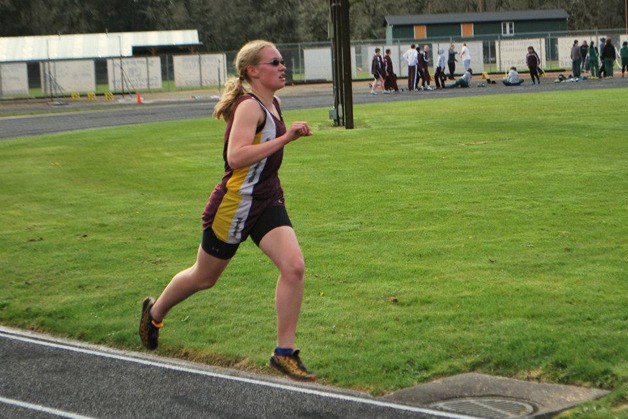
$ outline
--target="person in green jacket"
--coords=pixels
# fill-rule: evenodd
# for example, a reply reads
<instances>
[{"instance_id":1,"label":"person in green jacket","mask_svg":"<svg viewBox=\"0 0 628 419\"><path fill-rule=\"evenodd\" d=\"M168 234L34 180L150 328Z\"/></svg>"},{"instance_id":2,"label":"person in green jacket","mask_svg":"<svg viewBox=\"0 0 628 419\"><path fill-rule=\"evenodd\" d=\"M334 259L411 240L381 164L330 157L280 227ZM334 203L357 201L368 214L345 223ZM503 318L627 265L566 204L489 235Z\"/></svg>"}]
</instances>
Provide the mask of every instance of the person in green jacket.
<instances>
[{"instance_id":1,"label":"person in green jacket","mask_svg":"<svg viewBox=\"0 0 628 419\"><path fill-rule=\"evenodd\" d=\"M591 73L590 72L591 77L600 77L599 70L599 52L592 39L588 52L589 65Z\"/></svg>"},{"instance_id":2,"label":"person in green jacket","mask_svg":"<svg viewBox=\"0 0 628 419\"><path fill-rule=\"evenodd\" d=\"M624 73L628 68L628 41L624 41L622 45L623 45L620 51L621 62L622 66L622 78L624 77Z\"/></svg>"}]
</instances>

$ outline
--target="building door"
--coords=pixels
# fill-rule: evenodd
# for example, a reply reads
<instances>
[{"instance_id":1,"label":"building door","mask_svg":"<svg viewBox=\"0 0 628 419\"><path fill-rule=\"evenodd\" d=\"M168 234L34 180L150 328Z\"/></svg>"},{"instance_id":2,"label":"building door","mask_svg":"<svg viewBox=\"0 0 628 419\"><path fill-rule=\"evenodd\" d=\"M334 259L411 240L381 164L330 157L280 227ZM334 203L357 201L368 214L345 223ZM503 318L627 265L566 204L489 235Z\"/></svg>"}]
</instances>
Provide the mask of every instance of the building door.
<instances>
[{"instance_id":1,"label":"building door","mask_svg":"<svg viewBox=\"0 0 628 419\"><path fill-rule=\"evenodd\" d=\"M427 36L426 25L415 25L414 28L414 38L417 39L423 39L427 38Z\"/></svg>"},{"instance_id":2,"label":"building door","mask_svg":"<svg viewBox=\"0 0 628 419\"><path fill-rule=\"evenodd\" d=\"M474 24L472 23L462 23L461 26L461 36L464 37L473 37L474 35Z\"/></svg>"}]
</instances>

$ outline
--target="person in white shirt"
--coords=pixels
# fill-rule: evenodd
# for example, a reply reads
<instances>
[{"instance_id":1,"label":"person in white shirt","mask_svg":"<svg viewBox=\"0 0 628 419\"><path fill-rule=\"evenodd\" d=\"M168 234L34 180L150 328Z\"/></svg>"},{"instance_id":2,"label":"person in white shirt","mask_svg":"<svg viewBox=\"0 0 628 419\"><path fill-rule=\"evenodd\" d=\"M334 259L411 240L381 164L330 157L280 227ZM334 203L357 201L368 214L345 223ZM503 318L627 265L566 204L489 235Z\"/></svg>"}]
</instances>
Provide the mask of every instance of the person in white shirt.
<instances>
[{"instance_id":1,"label":"person in white shirt","mask_svg":"<svg viewBox=\"0 0 628 419\"><path fill-rule=\"evenodd\" d=\"M469 87L472 76L473 73L471 68L468 68L464 74L463 76L456 80L456 82L447 86L444 87L448 88L457 88L455 87L467 88Z\"/></svg>"},{"instance_id":2,"label":"person in white shirt","mask_svg":"<svg viewBox=\"0 0 628 419\"><path fill-rule=\"evenodd\" d=\"M466 41L463 45L462 50L461 48L460 56L463 62L463 66L465 70L465 71L469 69L471 60L471 57L469 49L467 46Z\"/></svg>"},{"instance_id":3,"label":"person in white shirt","mask_svg":"<svg viewBox=\"0 0 628 419\"><path fill-rule=\"evenodd\" d=\"M520 78L518 73L516 67L511 67L509 72L506 77L503 81L503 84L507 86L516 86L521 85L524 81L524 80Z\"/></svg>"},{"instance_id":4,"label":"person in white shirt","mask_svg":"<svg viewBox=\"0 0 628 419\"><path fill-rule=\"evenodd\" d=\"M417 79L418 53L416 49L416 45L412 44L409 50L408 50L403 54L403 58L407 61L408 67L408 90L413 91L416 85Z\"/></svg>"}]
</instances>

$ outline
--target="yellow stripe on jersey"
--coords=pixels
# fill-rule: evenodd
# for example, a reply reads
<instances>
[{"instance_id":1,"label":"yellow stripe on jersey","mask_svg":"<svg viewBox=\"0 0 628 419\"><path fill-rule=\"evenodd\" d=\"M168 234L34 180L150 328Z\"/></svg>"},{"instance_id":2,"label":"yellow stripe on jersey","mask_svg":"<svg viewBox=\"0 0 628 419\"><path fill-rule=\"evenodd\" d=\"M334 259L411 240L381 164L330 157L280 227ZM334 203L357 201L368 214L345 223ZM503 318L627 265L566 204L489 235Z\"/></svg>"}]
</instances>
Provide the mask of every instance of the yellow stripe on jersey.
<instances>
[{"instance_id":1,"label":"yellow stripe on jersey","mask_svg":"<svg viewBox=\"0 0 628 419\"><path fill-rule=\"evenodd\" d=\"M231 177L227 182L227 192L217 210L212 227L217 237L222 241L229 243L236 243L240 241L239 232L247 218L251 205L251 197L242 195L241 190L251 172L257 165L256 164L234 170ZM261 142L262 132L255 134L253 144L258 144Z\"/></svg>"}]
</instances>

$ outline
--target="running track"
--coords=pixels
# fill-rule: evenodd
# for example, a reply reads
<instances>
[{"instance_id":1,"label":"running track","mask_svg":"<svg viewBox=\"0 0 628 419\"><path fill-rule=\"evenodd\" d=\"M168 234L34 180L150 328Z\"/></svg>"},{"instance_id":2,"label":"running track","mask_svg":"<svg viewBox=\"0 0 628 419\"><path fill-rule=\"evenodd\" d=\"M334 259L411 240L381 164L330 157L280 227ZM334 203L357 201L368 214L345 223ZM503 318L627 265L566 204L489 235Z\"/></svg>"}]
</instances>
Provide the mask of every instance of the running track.
<instances>
[{"instance_id":1,"label":"running track","mask_svg":"<svg viewBox=\"0 0 628 419\"><path fill-rule=\"evenodd\" d=\"M0 139L14 138L83 129L88 129L137 124L173 120L180 120L210 117L215 101L207 100L198 101L189 98L183 101L166 101L141 104L106 105L111 109L88 110L94 107L95 103L69 102L67 106L52 107L45 101L35 101L35 105L29 104L26 109L17 102L0 101ZM430 101L443 98L466 97L512 93L516 94L555 91L594 89L608 89L628 87L628 78L615 77L611 79L599 80L589 80L576 83L553 83L550 77L546 77L541 85L531 86L528 79L522 86L506 87L499 83L481 88L473 87L466 89L447 89L429 92L408 92L397 94L370 96L365 82L353 84L353 104L380 103L395 101ZM316 85L299 90L288 87L278 93L282 100L283 110L318 108L331 108L333 104L333 91L331 85ZM474 80L471 86L477 86L483 80ZM27 115L32 112L46 112L34 115ZM455 114L450 117L455 119Z\"/></svg>"},{"instance_id":2,"label":"running track","mask_svg":"<svg viewBox=\"0 0 628 419\"><path fill-rule=\"evenodd\" d=\"M328 388L315 384L304 384L273 377L258 377L239 372L217 369L204 365L151 356L143 353L125 352L75 342L54 340L46 336L0 327L0 418L135 418L142 417L165 418L426 418L466 418L470 417L420 407L403 405L377 399L364 394Z\"/></svg>"}]
</instances>

